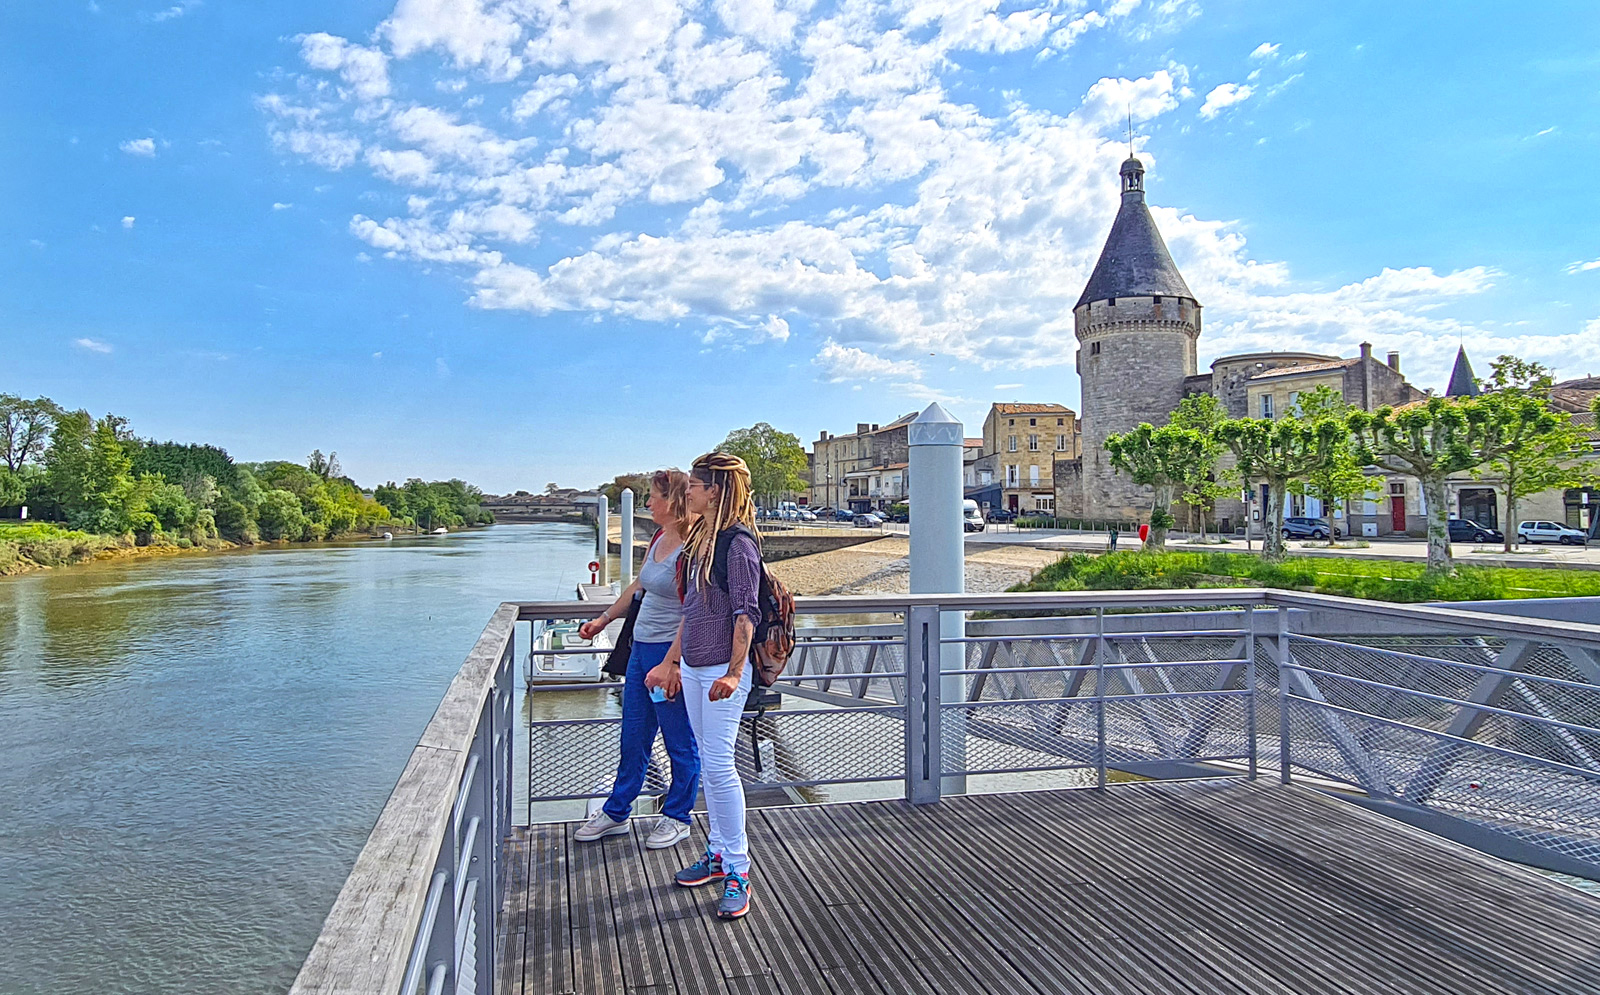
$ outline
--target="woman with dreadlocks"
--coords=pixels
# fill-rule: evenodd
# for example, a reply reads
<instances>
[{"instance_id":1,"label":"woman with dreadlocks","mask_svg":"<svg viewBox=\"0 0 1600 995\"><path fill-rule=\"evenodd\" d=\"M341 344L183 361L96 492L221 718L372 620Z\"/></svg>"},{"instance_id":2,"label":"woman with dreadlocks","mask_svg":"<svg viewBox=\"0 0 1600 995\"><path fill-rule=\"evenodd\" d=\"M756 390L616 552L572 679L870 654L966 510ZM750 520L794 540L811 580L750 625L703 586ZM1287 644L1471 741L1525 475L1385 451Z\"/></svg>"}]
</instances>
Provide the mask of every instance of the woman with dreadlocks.
<instances>
[{"instance_id":1,"label":"woman with dreadlocks","mask_svg":"<svg viewBox=\"0 0 1600 995\"><path fill-rule=\"evenodd\" d=\"M752 686L751 644L760 614L758 603L762 566L754 519L749 470L741 458L715 451L695 460L689 475L686 499L688 511L697 516L685 537L682 562L683 620L680 628L681 666L664 663L651 672L646 681L674 693L679 684L700 753L701 777L709 823L707 848L700 860L675 875L678 884L690 888L721 880L724 888L716 913L723 919L737 919L750 908L750 861L745 829L745 797L733 760L741 716Z\"/></svg>"}]
</instances>

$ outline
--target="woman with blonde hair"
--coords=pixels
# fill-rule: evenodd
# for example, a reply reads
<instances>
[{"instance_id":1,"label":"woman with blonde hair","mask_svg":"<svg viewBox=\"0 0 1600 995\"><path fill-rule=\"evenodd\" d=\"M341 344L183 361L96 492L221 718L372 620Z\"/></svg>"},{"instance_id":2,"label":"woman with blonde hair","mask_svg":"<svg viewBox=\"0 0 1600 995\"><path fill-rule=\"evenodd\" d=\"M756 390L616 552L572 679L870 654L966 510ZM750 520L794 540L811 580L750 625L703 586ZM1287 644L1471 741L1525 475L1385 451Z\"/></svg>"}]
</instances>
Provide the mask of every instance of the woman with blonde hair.
<instances>
[{"instance_id":1,"label":"woman with blonde hair","mask_svg":"<svg viewBox=\"0 0 1600 995\"><path fill-rule=\"evenodd\" d=\"M761 615L758 604L762 567L748 468L741 458L715 451L695 459L689 477L685 504L695 518L685 538L682 568L683 616L679 638L682 667L668 661L646 678L650 685L681 692L700 752L702 781L709 824L707 848L700 860L675 875L677 884L691 888L721 879L724 888L716 910L720 918L735 919L747 914L750 906L750 861L745 829L745 797L733 759L741 716L752 686L751 643Z\"/></svg>"},{"instance_id":2,"label":"woman with blonde hair","mask_svg":"<svg viewBox=\"0 0 1600 995\"><path fill-rule=\"evenodd\" d=\"M604 613L580 627L580 635L589 640L612 621L625 615L636 596L642 597L632 631L632 647L624 680L619 762L612 790L602 809L576 831L575 839L583 843L628 832L632 806L642 788L658 728L662 735L671 765L671 783L662 804L661 814L644 845L661 850L688 838L692 809L698 792L700 761L686 706L680 695L667 696L646 686L646 675L666 661L675 663L682 608L677 589L677 572L686 521L687 474L675 469L653 473L646 507L658 527L637 577Z\"/></svg>"}]
</instances>

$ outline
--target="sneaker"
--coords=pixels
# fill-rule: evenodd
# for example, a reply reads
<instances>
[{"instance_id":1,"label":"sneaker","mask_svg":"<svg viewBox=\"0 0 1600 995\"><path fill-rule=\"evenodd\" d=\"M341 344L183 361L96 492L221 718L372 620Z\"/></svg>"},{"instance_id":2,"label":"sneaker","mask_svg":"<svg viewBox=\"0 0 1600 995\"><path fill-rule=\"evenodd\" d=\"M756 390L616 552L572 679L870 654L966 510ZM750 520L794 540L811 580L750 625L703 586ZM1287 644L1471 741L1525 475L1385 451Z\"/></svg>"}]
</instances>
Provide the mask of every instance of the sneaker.
<instances>
[{"instance_id":1,"label":"sneaker","mask_svg":"<svg viewBox=\"0 0 1600 995\"><path fill-rule=\"evenodd\" d=\"M576 831L574 837L575 841L588 842L610 836L626 834L631 830L628 820L616 821L603 811L598 812Z\"/></svg>"},{"instance_id":2,"label":"sneaker","mask_svg":"<svg viewBox=\"0 0 1600 995\"><path fill-rule=\"evenodd\" d=\"M645 842L646 849L663 849L671 847L688 838L690 831L688 825L668 817L660 817Z\"/></svg>"},{"instance_id":3,"label":"sneaker","mask_svg":"<svg viewBox=\"0 0 1600 995\"><path fill-rule=\"evenodd\" d=\"M750 875L730 871L724 878L724 890L717 907L717 916L722 919L736 919L744 916L750 909Z\"/></svg>"},{"instance_id":4,"label":"sneaker","mask_svg":"<svg viewBox=\"0 0 1600 995\"><path fill-rule=\"evenodd\" d=\"M721 865L720 854L714 854L708 848L700 859L693 864L675 874L675 884L686 887L698 887L724 876Z\"/></svg>"}]
</instances>

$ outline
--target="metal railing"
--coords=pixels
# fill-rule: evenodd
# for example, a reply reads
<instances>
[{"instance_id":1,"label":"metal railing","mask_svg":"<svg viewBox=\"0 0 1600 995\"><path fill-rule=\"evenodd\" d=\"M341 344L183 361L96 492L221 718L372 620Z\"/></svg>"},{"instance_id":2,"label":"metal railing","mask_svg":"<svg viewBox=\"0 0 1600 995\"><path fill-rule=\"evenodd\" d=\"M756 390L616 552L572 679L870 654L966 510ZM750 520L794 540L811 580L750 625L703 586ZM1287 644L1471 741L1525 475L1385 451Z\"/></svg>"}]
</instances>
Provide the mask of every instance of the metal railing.
<instances>
[{"instance_id":1,"label":"metal railing","mask_svg":"<svg viewBox=\"0 0 1600 995\"><path fill-rule=\"evenodd\" d=\"M826 800L843 785L865 785L924 804L948 793L1052 784L1103 786L1116 779L1275 776L1303 780L1429 830L1510 859L1600 879L1600 626L1452 609L1263 590L1150 591L802 598L797 650L772 702L746 714L737 763L747 782L774 787L801 801ZM296 982L294 992L490 992L496 917L504 885L497 860L512 808L511 789L526 786L529 820L549 807L605 797L616 766L620 718L596 701L618 684L540 686L512 694L515 624L592 617L602 605L562 602L501 605L425 733ZM525 712L526 780L513 784L510 701L521 698ZM645 793L663 792L668 765L663 753L652 763Z\"/></svg>"}]
</instances>

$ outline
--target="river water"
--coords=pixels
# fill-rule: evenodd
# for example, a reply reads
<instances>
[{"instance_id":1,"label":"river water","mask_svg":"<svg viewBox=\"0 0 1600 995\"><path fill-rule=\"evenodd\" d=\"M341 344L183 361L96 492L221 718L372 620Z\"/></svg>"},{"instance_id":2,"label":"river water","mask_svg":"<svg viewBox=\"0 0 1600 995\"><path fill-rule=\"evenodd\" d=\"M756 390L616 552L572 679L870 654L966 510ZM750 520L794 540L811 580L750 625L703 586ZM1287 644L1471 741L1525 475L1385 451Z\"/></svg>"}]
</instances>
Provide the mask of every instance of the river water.
<instances>
[{"instance_id":1,"label":"river water","mask_svg":"<svg viewBox=\"0 0 1600 995\"><path fill-rule=\"evenodd\" d=\"M418 737L492 611L503 600L569 599L593 552L593 528L552 523L502 526L451 536L109 562L0 580L0 995L56 993L280 993L286 990Z\"/></svg>"}]
</instances>

